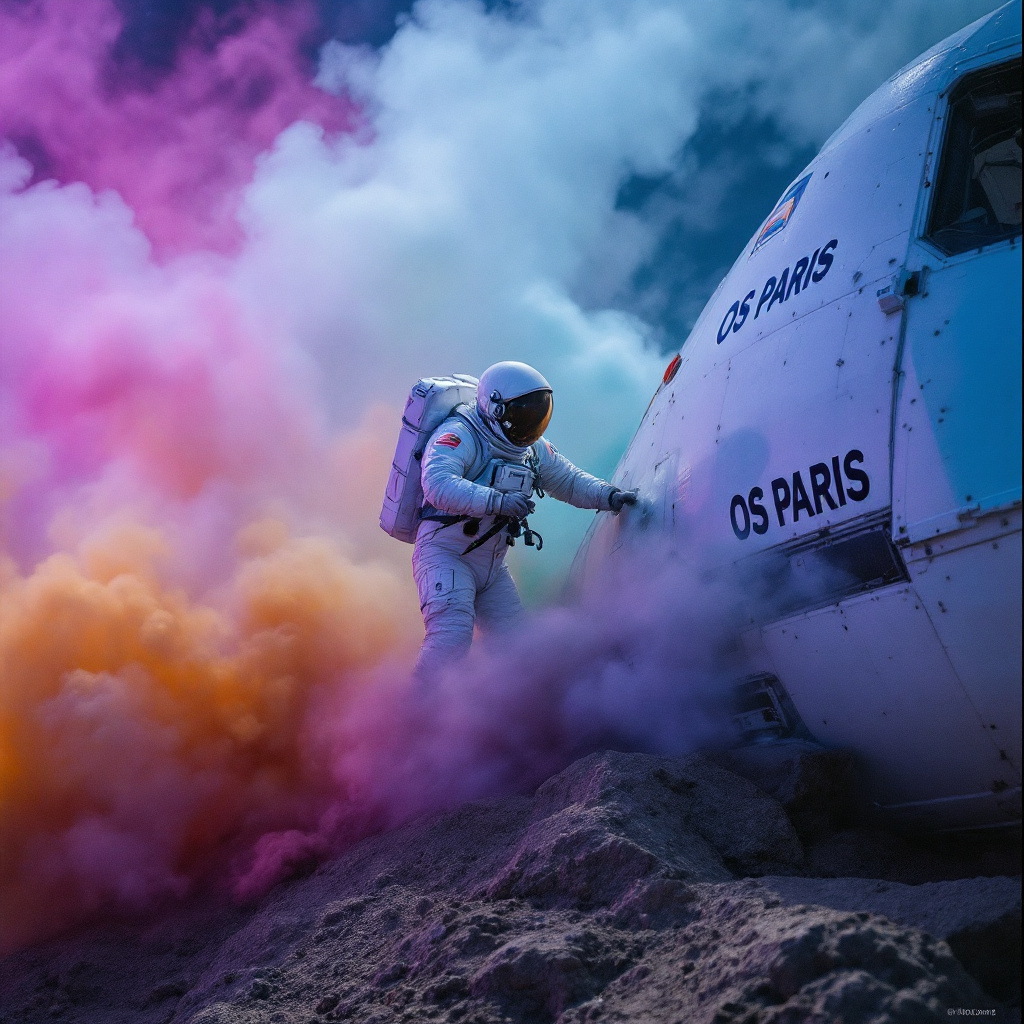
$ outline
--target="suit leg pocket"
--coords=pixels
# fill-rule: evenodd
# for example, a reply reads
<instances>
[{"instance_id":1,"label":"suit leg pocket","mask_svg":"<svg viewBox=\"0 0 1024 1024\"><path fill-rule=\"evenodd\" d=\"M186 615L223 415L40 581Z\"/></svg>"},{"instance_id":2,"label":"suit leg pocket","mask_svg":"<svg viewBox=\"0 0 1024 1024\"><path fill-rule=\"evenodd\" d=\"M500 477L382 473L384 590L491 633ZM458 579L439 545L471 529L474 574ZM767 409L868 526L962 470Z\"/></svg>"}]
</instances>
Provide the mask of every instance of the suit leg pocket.
<instances>
[{"instance_id":1,"label":"suit leg pocket","mask_svg":"<svg viewBox=\"0 0 1024 1024\"><path fill-rule=\"evenodd\" d=\"M429 567L423 573L418 582L421 609L429 603L445 600L451 597L455 589L455 569L443 567Z\"/></svg>"}]
</instances>

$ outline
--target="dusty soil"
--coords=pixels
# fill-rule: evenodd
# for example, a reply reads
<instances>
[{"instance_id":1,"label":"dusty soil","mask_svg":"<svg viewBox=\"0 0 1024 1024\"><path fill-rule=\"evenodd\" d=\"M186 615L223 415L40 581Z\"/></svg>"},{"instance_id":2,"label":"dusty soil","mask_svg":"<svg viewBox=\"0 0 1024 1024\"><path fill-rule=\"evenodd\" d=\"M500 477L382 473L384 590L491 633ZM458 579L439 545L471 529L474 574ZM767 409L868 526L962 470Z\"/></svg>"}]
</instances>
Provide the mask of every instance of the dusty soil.
<instances>
[{"instance_id":1,"label":"dusty soil","mask_svg":"<svg viewBox=\"0 0 1024 1024\"><path fill-rule=\"evenodd\" d=\"M98 924L12 955L0 964L0 1021L195 1023L203 1024L436 1021L533 1024L631 1021L691 1024L793 1024L831 1021L920 1024L956 1019L956 1011L988 1011L987 1020L1019 1021L1021 886L1014 842L970 848L930 842L921 847L845 821L844 802L850 764L842 757L797 744L768 754L673 758L606 752L585 757L543 784L533 796L474 803L365 841L307 874L282 883L255 905L239 907L201 896L146 921Z\"/></svg>"}]
</instances>

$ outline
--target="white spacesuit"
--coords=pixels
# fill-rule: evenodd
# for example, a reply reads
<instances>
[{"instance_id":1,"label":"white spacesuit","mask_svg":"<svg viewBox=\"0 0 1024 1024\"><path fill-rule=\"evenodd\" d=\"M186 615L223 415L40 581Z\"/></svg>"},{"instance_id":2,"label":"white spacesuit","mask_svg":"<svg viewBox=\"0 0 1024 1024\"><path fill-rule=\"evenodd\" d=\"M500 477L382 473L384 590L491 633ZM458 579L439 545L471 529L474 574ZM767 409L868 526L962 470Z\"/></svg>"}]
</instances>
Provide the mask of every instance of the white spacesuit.
<instances>
[{"instance_id":1,"label":"white spacesuit","mask_svg":"<svg viewBox=\"0 0 1024 1024\"><path fill-rule=\"evenodd\" d=\"M523 611L518 592L503 558L535 505L530 496L547 494L580 508L618 511L637 500L635 492L624 491L577 468L542 437L553 408L551 387L539 372L520 362L501 362L487 369L479 380L476 408L462 404L432 434L422 456L421 479L425 501L413 556L413 569L427 632L416 667L419 675L464 654L471 645L475 621L488 630L509 627ZM527 527L526 543L534 541Z\"/></svg>"}]
</instances>

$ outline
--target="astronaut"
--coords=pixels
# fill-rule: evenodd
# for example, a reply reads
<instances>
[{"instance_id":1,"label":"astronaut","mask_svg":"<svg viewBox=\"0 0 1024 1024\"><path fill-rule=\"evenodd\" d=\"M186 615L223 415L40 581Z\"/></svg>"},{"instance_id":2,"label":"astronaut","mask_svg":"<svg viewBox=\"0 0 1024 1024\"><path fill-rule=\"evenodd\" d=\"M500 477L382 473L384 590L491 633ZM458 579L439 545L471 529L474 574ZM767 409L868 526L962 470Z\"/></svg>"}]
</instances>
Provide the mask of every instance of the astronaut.
<instances>
[{"instance_id":1,"label":"astronaut","mask_svg":"<svg viewBox=\"0 0 1024 1024\"><path fill-rule=\"evenodd\" d=\"M503 560L509 547L524 529L527 544L535 539L524 520L536 508L532 496L550 495L579 508L620 512L625 505L636 504L637 492L622 490L577 468L542 436L554 410L551 386L537 370L521 362L505 361L490 366L479 379L476 406L461 405L431 434L421 461L421 480L425 502L413 552L413 568L426 630L415 673L422 678L442 664L458 659L470 649L475 623L492 632L512 626L523 611L517 588Z\"/></svg>"}]
</instances>

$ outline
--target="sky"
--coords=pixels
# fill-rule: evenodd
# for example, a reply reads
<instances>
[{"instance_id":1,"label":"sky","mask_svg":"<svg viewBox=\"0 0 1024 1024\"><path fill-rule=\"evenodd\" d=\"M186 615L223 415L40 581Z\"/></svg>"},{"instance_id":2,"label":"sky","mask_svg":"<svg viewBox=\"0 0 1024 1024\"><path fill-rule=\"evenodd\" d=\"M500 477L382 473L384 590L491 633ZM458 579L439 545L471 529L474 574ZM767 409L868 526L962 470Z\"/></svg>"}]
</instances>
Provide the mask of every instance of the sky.
<instances>
[{"instance_id":1,"label":"sky","mask_svg":"<svg viewBox=\"0 0 1024 1024\"><path fill-rule=\"evenodd\" d=\"M730 0L526 0L522 2L277 0L0 0L0 848L0 896L16 907L0 940L8 947L107 907L132 908L185 893L211 865L263 850L238 878L270 878L288 855L431 804L436 793L484 794L523 767L521 755L482 742L495 721L438 710L433 741L399 766L385 711L422 737L401 694L420 631L407 547L383 535L376 522L405 394L421 375L480 371L500 358L534 363L555 387L551 440L582 467L610 475L664 370L724 272L819 146L875 87L926 48L995 6L988 0ZM559 674L532 676L532 711L513 695L495 705L523 726L536 771L627 716L609 688L621 665L605 637L566 624L564 609L539 620L538 649L578 651ZM557 595L589 514L545 502L536 518L545 551L514 551L514 570L534 608ZM693 737L680 724L692 707L665 711L657 658L649 667L650 719L629 724L631 743L678 750ZM418 803L369 778L431 779ZM664 622L653 606L637 618L633 640ZM541 736L553 700L560 710L561 738ZM569 636L589 636L597 661L567 644ZM484 654L477 680L504 676Z\"/></svg>"}]
</instances>

